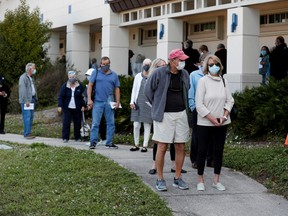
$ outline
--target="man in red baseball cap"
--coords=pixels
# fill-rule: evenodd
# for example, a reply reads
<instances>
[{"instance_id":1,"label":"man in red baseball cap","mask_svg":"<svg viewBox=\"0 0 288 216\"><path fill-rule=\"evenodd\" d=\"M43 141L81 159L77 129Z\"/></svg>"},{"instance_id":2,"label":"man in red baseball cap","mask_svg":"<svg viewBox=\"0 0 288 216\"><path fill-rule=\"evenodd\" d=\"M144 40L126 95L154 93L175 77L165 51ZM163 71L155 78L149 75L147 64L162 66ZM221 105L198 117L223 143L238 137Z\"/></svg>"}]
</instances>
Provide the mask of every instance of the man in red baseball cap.
<instances>
[{"instance_id":1,"label":"man in red baseball cap","mask_svg":"<svg viewBox=\"0 0 288 216\"><path fill-rule=\"evenodd\" d=\"M189 110L188 103L188 92L190 85L188 72L184 70L185 64L185 60L189 57L180 49L174 49L169 54L169 64L165 67L160 67L156 69L148 79L145 86L144 92L152 106L151 111L153 122L154 133L152 139L158 143L158 147L156 155L156 162L157 174L156 189L159 191L166 191L167 189L166 182L163 175L164 159L168 144L174 142L176 155L175 165L176 169L173 186L183 190L189 189L188 187L181 177L181 172L185 156L184 148L186 143L189 139L188 110Z\"/></svg>"}]
</instances>

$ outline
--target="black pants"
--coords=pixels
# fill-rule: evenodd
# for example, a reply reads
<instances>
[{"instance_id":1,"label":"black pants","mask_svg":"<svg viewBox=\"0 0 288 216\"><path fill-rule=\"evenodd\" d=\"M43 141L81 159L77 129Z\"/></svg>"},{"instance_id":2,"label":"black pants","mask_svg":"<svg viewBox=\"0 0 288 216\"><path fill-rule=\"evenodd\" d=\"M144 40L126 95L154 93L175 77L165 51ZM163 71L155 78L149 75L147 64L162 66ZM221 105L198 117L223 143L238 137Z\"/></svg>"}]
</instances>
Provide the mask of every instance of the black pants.
<instances>
[{"instance_id":1,"label":"black pants","mask_svg":"<svg viewBox=\"0 0 288 216\"><path fill-rule=\"evenodd\" d=\"M170 155L171 161L175 161L175 148L174 144L170 144ZM154 142L153 149L153 160L154 162L156 158L157 148L158 146L156 142Z\"/></svg>"},{"instance_id":2,"label":"black pants","mask_svg":"<svg viewBox=\"0 0 288 216\"><path fill-rule=\"evenodd\" d=\"M198 170L198 175L203 175L204 172L205 162L209 146L209 143L211 143L213 147L214 169L214 174L220 174L222 165L224 146L226 138L227 129L227 125L222 126L218 127L210 126L199 126L198 124L197 128L198 138L198 156L197 160Z\"/></svg>"},{"instance_id":3,"label":"black pants","mask_svg":"<svg viewBox=\"0 0 288 216\"><path fill-rule=\"evenodd\" d=\"M2 102L5 100L0 100L0 113L1 117L0 122L0 132L3 132L4 131L5 121L5 117L7 108L7 104L6 102Z\"/></svg>"},{"instance_id":4,"label":"black pants","mask_svg":"<svg viewBox=\"0 0 288 216\"><path fill-rule=\"evenodd\" d=\"M63 139L69 140L70 132L70 127L71 121L73 118L74 132L74 139L76 140L80 139L80 132L82 115L81 110L73 109L68 109L70 108L63 110L62 123L62 139L65 140Z\"/></svg>"},{"instance_id":5,"label":"black pants","mask_svg":"<svg viewBox=\"0 0 288 216\"><path fill-rule=\"evenodd\" d=\"M197 130L197 118L198 112L197 114L196 107L193 111L192 116L192 136L190 148L190 159L192 164L196 162L197 162L198 147ZM209 142L209 144L207 154L207 158L206 156L207 162L213 162L213 147L212 142Z\"/></svg>"}]
</instances>

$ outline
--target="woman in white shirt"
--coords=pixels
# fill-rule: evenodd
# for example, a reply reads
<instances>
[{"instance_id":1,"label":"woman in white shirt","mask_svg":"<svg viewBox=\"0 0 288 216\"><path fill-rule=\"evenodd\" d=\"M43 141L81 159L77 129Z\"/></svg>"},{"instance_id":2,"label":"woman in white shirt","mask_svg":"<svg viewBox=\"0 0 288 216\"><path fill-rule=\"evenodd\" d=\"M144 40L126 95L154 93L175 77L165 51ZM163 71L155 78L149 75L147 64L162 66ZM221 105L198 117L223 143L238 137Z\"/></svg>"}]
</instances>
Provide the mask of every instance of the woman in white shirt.
<instances>
[{"instance_id":1,"label":"woman in white shirt","mask_svg":"<svg viewBox=\"0 0 288 216\"><path fill-rule=\"evenodd\" d=\"M199 80L196 93L196 107L198 114L197 126L198 138L198 156L197 160L198 170L198 178L197 191L205 191L204 178L204 173L205 161L209 144L209 142L212 142L214 159L214 176L213 187L222 191L226 189L224 185L220 183L220 174L222 165L223 153L227 130L227 127L231 122L229 114L234 104L234 100L228 87L228 83L226 79L222 78L221 74L223 67L219 58L214 55L208 55L203 62L203 73L207 74Z\"/></svg>"}]
</instances>

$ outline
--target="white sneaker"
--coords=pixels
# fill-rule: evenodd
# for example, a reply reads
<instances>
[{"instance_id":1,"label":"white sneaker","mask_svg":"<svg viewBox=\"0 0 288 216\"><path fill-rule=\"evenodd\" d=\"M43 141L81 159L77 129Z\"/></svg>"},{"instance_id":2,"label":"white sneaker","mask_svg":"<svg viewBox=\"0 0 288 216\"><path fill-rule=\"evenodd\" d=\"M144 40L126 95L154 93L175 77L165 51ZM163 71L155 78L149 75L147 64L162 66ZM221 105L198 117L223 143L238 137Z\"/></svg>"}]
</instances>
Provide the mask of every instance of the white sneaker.
<instances>
[{"instance_id":1,"label":"white sneaker","mask_svg":"<svg viewBox=\"0 0 288 216\"><path fill-rule=\"evenodd\" d=\"M214 188L215 188L220 191L225 191L226 189L224 185L222 185L219 181L217 184L213 183L212 186Z\"/></svg>"},{"instance_id":2,"label":"white sneaker","mask_svg":"<svg viewBox=\"0 0 288 216\"><path fill-rule=\"evenodd\" d=\"M197 186L197 191L205 191L205 187L204 183L200 182L202 183L198 183Z\"/></svg>"},{"instance_id":3,"label":"white sneaker","mask_svg":"<svg viewBox=\"0 0 288 216\"><path fill-rule=\"evenodd\" d=\"M101 140L96 144L99 145L106 145L106 140Z\"/></svg>"}]
</instances>

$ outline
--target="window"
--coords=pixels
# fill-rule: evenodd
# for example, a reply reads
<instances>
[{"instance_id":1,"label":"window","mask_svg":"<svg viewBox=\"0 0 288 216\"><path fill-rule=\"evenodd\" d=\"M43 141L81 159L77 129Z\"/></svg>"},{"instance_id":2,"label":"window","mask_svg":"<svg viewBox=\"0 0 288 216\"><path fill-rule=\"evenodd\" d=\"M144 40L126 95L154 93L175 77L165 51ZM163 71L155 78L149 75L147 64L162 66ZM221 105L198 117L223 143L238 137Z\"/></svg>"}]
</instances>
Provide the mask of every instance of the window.
<instances>
[{"instance_id":1,"label":"window","mask_svg":"<svg viewBox=\"0 0 288 216\"><path fill-rule=\"evenodd\" d=\"M142 46L155 46L157 42L157 27L153 28L154 29L149 28L139 29L140 38L138 39L140 39L138 44Z\"/></svg>"},{"instance_id":2,"label":"window","mask_svg":"<svg viewBox=\"0 0 288 216\"><path fill-rule=\"evenodd\" d=\"M208 23L195 24L194 27L193 32L196 33L194 32L199 32L214 31L216 28L216 22L206 22Z\"/></svg>"},{"instance_id":3,"label":"window","mask_svg":"<svg viewBox=\"0 0 288 216\"><path fill-rule=\"evenodd\" d=\"M260 18L260 25L270 24L283 23L288 22L288 13L276 13L278 14L273 14L261 15Z\"/></svg>"}]
</instances>

